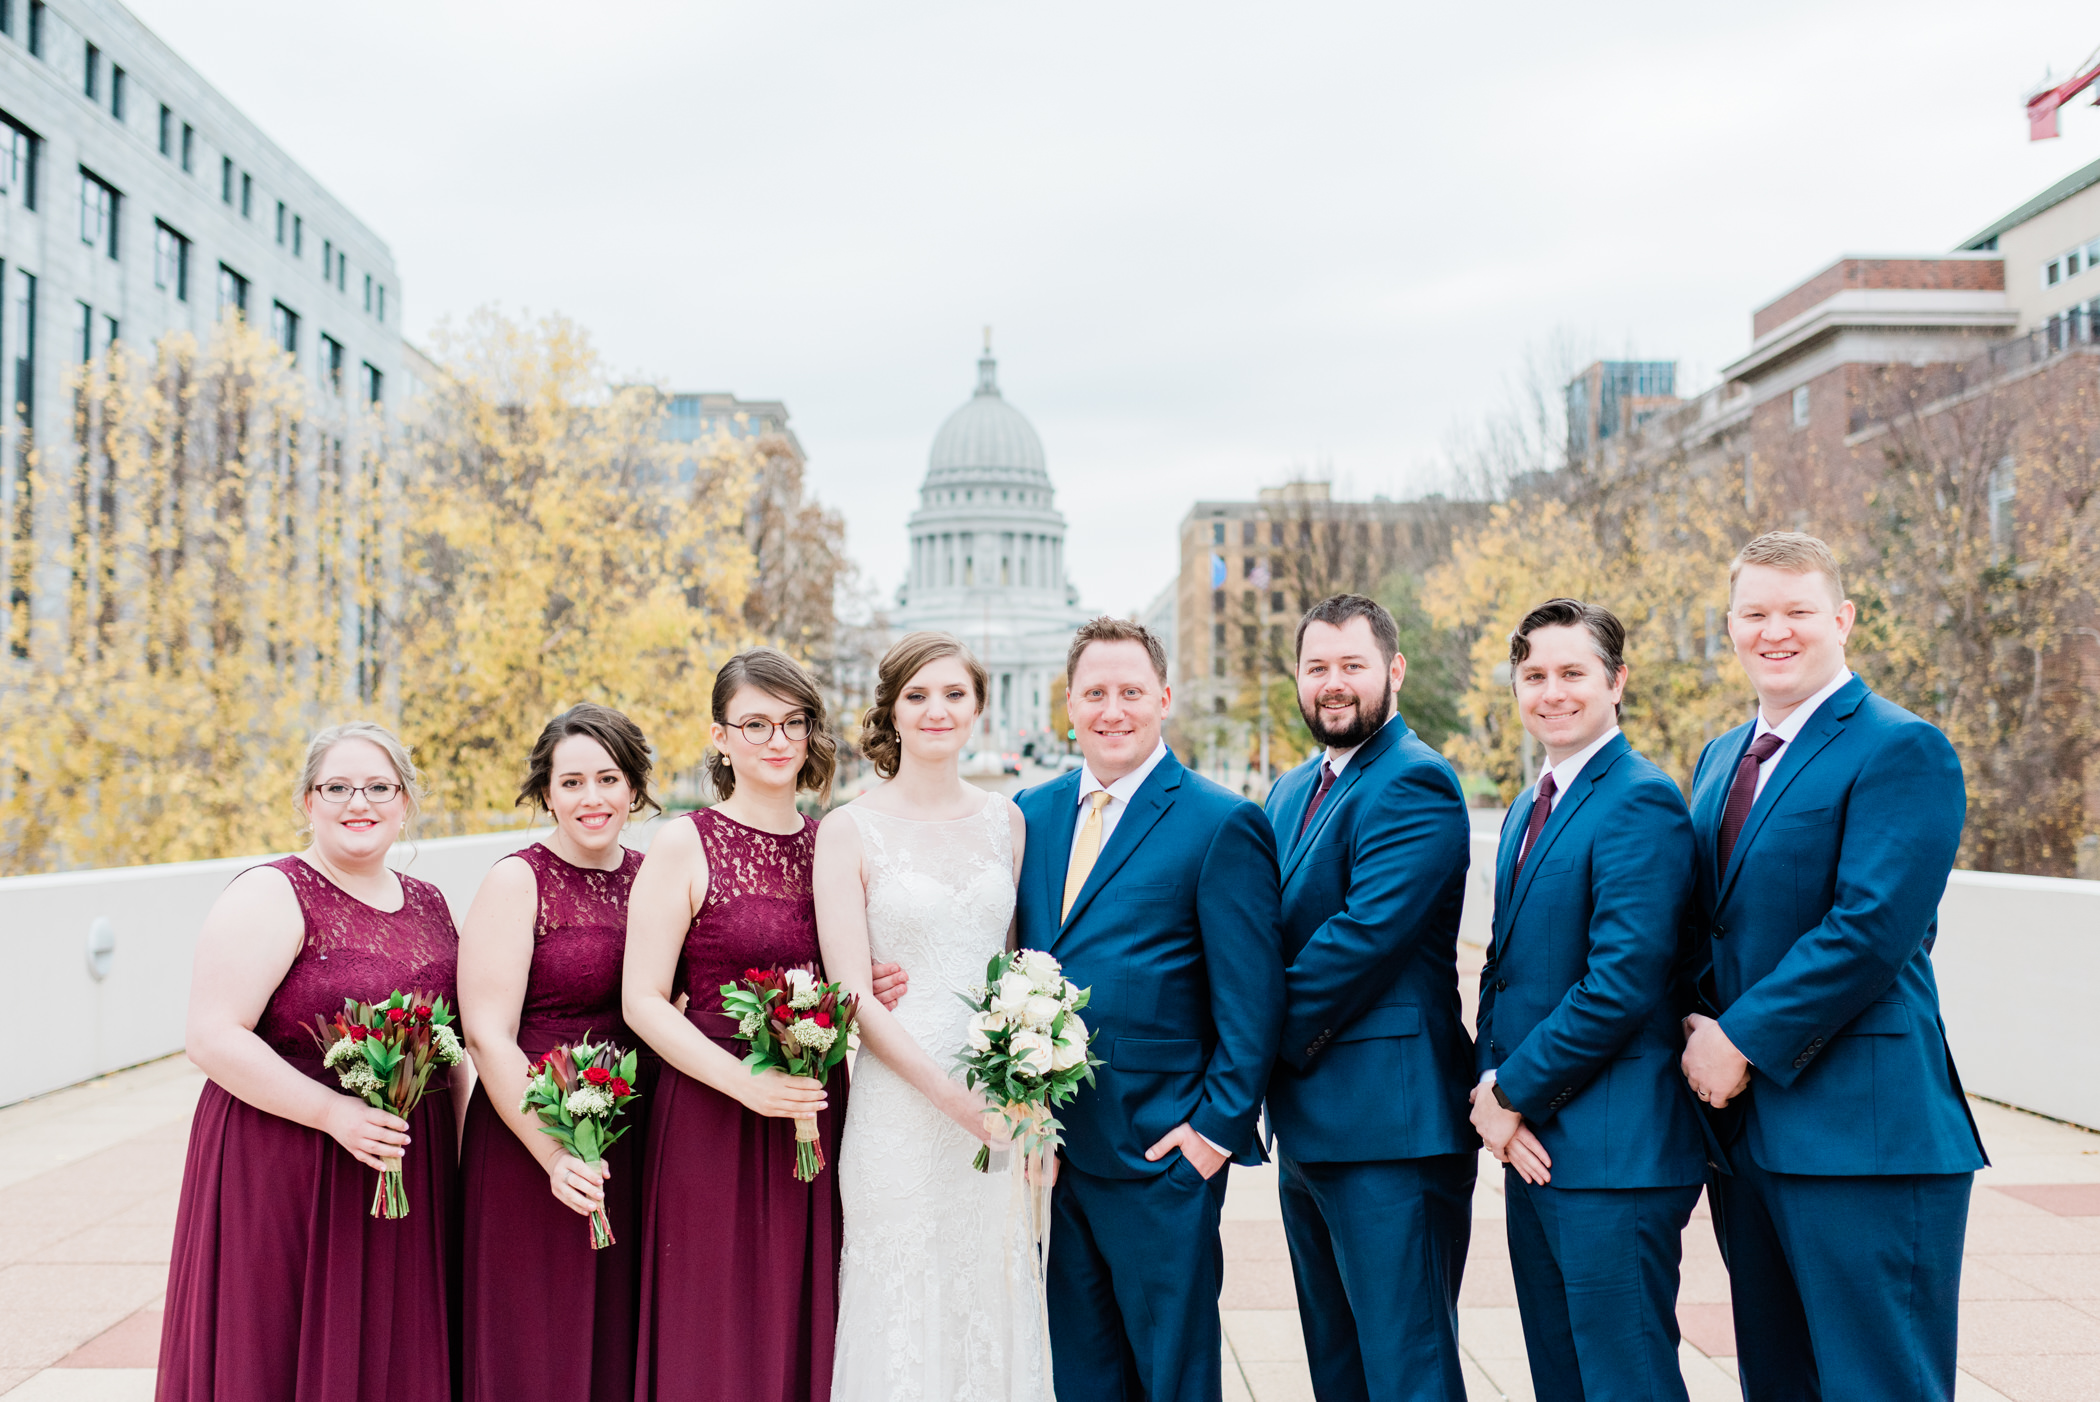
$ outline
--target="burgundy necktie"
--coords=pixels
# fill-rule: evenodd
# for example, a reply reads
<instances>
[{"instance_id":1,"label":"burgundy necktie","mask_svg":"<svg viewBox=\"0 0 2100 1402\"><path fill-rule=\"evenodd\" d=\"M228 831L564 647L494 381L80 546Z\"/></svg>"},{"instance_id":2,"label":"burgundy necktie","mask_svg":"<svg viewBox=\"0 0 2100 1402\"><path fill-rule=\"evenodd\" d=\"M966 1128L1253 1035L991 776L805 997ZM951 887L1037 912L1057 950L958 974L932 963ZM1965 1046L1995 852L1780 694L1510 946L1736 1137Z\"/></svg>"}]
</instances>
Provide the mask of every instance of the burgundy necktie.
<instances>
[{"instance_id":1,"label":"burgundy necktie","mask_svg":"<svg viewBox=\"0 0 2100 1402\"><path fill-rule=\"evenodd\" d=\"M1740 762L1727 797L1719 835L1719 869L1725 873L1739 834L1754 804L1760 767L1786 743L1778 734L1769 732L1755 740Z\"/></svg>"},{"instance_id":2,"label":"burgundy necktie","mask_svg":"<svg viewBox=\"0 0 2100 1402\"><path fill-rule=\"evenodd\" d=\"M1552 773L1549 769L1539 782L1537 795L1530 815L1514 874L1520 874L1523 865L1551 813L1553 799L1557 791L1557 785Z\"/></svg>"},{"instance_id":3,"label":"burgundy necktie","mask_svg":"<svg viewBox=\"0 0 2100 1402\"><path fill-rule=\"evenodd\" d=\"M1299 837L1302 838L1318 808L1331 787L1336 777L1330 761L1323 759L1320 782L1302 820Z\"/></svg>"}]
</instances>

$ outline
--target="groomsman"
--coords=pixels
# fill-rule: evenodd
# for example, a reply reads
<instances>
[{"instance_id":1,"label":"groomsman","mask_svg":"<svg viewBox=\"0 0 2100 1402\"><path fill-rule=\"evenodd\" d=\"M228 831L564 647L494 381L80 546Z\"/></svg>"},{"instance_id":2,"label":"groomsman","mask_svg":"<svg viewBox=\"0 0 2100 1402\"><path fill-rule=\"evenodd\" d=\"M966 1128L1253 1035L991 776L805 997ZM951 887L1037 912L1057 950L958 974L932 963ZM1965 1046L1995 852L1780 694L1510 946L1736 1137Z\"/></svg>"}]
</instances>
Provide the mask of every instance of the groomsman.
<instances>
[{"instance_id":1,"label":"groomsman","mask_svg":"<svg viewBox=\"0 0 2100 1402\"><path fill-rule=\"evenodd\" d=\"M1512 679L1522 724L1544 749L1549 765L1506 815L1498 854L1493 942L1481 976L1477 1028L1480 1077L1471 1120L1505 1171L1508 1241L1536 1396L1543 1402L1685 1402L1676 1319L1682 1233L1699 1196L1707 1168L1696 1107L1677 1070L1680 1008L1671 994L1693 878L1693 826L1676 782L1630 747L1617 722L1626 681L1623 625L1602 607L1562 597L1530 611L1511 638Z\"/></svg>"},{"instance_id":2,"label":"groomsman","mask_svg":"<svg viewBox=\"0 0 2100 1402\"><path fill-rule=\"evenodd\" d=\"M1278 781L1266 806L1282 855L1286 1005L1278 1062L1269 1080L1266 1106L1280 1161L1282 1209L1315 1391L1322 1402L1464 1402L1456 1340L1456 1305L1469 1239L1478 1140L1467 1121L1467 1092L1474 1080L1472 1048L1463 1026L1456 970L1456 942L1469 850L1470 826L1456 775L1394 711L1406 666L1392 615L1370 598L1344 594L1322 601L1300 621L1296 661L1300 708L1322 751Z\"/></svg>"},{"instance_id":3,"label":"groomsman","mask_svg":"<svg viewBox=\"0 0 2100 1402\"><path fill-rule=\"evenodd\" d=\"M1219 1224L1229 1159L1259 1159L1254 1126L1283 1008L1275 850L1269 827L1257 806L1185 769L1160 738L1170 700L1163 647L1139 624L1103 617L1081 627L1069 651L1067 704L1085 767L1019 795L1027 836L1016 896L1020 945L1052 952L1072 981L1093 991L1085 1019L1093 1030L1098 1080L1059 1112L1066 1140L1052 1197L1047 1306L1056 1394L1067 1402L1219 1402L1222 1387L1219 1297L1223 1274Z\"/></svg>"},{"instance_id":4,"label":"groomsman","mask_svg":"<svg viewBox=\"0 0 2100 1402\"><path fill-rule=\"evenodd\" d=\"M1938 905L1961 838L1966 796L1956 753L1939 729L1875 694L1847 668L1845 646L1855 618L1830 548L1812 536L1775 531L1747 544L1731 566L1730 637L1758 697L1758 716L1706 746L1694 782L1698 909L1707 943L1702 989L1711 1015L1688 1016L1682 1066L1693 1091L1715 1111L1737 1107L1720 1125L1733 1172L1711 1181L1715 1229L1730 1270L1741 1382L1747 1402L1918 1402L1955 1395L1957 1298L1972 1173L1987 1162L1946 1043L1930 959Z\"/></svg>"}]
</instances>

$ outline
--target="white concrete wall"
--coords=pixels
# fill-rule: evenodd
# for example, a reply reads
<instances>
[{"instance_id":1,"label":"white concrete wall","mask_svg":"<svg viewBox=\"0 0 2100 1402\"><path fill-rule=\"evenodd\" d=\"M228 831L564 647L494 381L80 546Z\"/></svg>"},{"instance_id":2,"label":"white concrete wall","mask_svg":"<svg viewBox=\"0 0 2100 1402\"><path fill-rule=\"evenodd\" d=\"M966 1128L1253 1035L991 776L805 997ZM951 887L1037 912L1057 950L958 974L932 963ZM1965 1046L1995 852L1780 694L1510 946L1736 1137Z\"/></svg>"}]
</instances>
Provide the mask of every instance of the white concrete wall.
<instances>
[{"instance_id":1,"label":"white concrete wall","mask_svg":"<svg viewBox=\"0 0 2100 1402\"><path fill-rule=\"evenodd\" d=\"M0 1085L0 1103L9 1103L181 1049L194 946L204 916L232 876L268 857L241 858L0 879L0 995L9 1000L10 1077ZM391 864L441 887L457 918L463 916L484 873L498 858L532 840L534 833L518 831L427 841L397 848ZM90 971L90 933L98 920L106 920L114 941L103 979Z\"/></svg>"}]
</instances>

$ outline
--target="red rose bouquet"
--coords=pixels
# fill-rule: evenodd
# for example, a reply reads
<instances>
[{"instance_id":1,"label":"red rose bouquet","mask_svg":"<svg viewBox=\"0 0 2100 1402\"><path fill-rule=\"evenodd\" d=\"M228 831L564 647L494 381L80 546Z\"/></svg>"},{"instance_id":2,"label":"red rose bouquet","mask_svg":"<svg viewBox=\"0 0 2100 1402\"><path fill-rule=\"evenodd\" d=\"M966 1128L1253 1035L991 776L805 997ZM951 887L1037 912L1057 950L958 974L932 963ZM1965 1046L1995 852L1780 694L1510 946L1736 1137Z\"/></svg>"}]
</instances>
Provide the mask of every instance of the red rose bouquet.
<instances>
[{"instance_id":1,"label":"red rose bouquet","mask_svg":"<svg viewBox=\"0 0 2100 1402\"><path fill-rule=\"evenodd\" d=\"M791 1075L825 1081L831 1070L844 1060L857 1012L857 997L838 984L819 981L813 968L799 967L784 969L748 969L741 980L721 985L724 1013L738 1021L737 1037L751 1048L743 1060L756 1075L775 1067ZM796 1180L810 1183L825 1166L814 1116L796 1116L797 1151Z\"/></svg>"},{"instance_id":2,"label":"red rose bouquet","mask_svg":"<svg viewBox=\"0 0 2100 1402\"><path fill-rule=\"evenodd\" d=\"M521 1113L535 1114L541 1122L541 1132L555 1138L562 1148L594 1171L600 1170L605 1151L623 1135L628 1127L612 1128L612 1122L638 1097L635 1084L637 1053L608 1044L592 1044L587 1041L551 1049L535 1066L521 1105ZM598 1250L615 1243L603 1204L590 1214L591 1246Z\"/></svg>"},{"instance_id":3,"label":"red rose bouquet","mask_svg":"<svg viewBox=\"0 0 2100 1402\"><path fill-rule=\"evenodd\" d=\"M376 1107L408 1120L424 1093L429 1078L435 1067L458 1065L465 1052L453 1027L454 1015L444 998L397 991L376 1005L346 998L343 1010L331 1018L316 1016L312 1030L327 1068L336 1071L342 1089ZM400 1157L385 1160L390 1167L381 1172L370 1211L372 1216L396 1219L408 1216L409 1206L401 1174Z\"/></svg>"}]
</instances>

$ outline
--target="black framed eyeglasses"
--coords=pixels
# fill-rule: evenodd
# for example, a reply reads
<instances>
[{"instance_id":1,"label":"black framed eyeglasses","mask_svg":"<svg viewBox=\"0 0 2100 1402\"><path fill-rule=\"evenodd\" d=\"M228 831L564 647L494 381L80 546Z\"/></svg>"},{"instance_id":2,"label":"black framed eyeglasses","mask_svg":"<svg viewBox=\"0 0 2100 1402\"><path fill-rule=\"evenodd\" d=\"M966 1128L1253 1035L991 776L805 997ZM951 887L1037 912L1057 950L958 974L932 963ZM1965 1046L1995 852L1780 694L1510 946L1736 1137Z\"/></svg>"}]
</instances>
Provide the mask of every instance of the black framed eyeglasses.
<instances>
[{"instance_id":1,"label":"black framed eyeglasses","mask_svg":"<svg viewBox=\"0 0 2100 1402\"><path fill-rule=\"evenodd\" d=\"M777 730L793 743L806 740L811 732L811 723L807 715L798 713L779 723L754 717L736 727L751 746L760 747L767 745Z\"/></svg>"},{"instance_id":2,"label":"black framed eyeglasses","mask_svg":"<svg viewBox=\"0 0 2100 1402\"><path fill-rule=\"evenodd\" d=\"M402 785L379 780L360 787L336 781L316 785L313 791L317 793L326 801L335 805L347 804L355 794L363 793L368 802L375 806L385 805L401 793Z\"/></svg>"}]
</instances>

